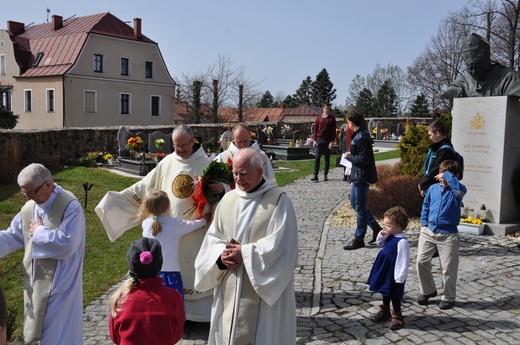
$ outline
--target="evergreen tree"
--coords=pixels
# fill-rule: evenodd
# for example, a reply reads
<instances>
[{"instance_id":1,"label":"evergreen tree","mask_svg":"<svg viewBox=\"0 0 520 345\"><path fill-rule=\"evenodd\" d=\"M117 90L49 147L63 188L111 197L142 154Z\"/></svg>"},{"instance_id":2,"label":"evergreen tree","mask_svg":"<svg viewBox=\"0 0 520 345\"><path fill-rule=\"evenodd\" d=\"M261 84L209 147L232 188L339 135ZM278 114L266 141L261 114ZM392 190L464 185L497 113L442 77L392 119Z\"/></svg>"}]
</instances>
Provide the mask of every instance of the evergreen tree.
<instances>
[{"instance_id":1,"label":"evergreen tree","mask_svg":"<svg viewBox=\"0 0 520 345\"><path fill-rule=\"evenodd\" d=\"M268 91L266 91L263 95L259 102L257 102L256 106L259 108L270 108L274 107L274 99L270 92Z\"/></svg>"},{"instance_id":2,"label":"evergreen tree","mask_svg":"<svg viewBox=\"0 0 520 345\"><path fill-rule=\"evenodd\" d=\"M427 102L426 96L422 93L416 97L416 98L410 110L410 115L413 117L429 117L428 100Z\"/></svg>"},{"instance_id":3,"label":"evergreen tree","mask_svg":"<svg viewBox=\"0 0 520 345\"><path fill-rule=\"evenodd\" d=\"M355 106L356 110L360 111L366 117L373 117L374 115L374 106L375 100L373 95L371 91L367 88L363 88L359 93L358 97L357 95Z\"/></svg>"},{"instance_id":4,"label":"evergreen tree","mask_svg":"<svg viewBox=\"0 0 520 345\"><path fill-rule=\"evenodd\" d=\"M397 97L396 93L391 84L390 80L385 80L381 87L378 91L376 96L375 109L376 116L381 117L387 117L395 115L398 108L397 105Z\"/></svg>"},{"instance_id":5,"label":"evergreen tree","mask_svg":"<svg viewBox=\"0 0 520 345\"><path fill-rule=\"evenodd\" d=\"M296 92L292 97L298 106L299 105L312 105L312 99L314 86L314 82L309 75L307 78L303 80L299 88Z\"/></svg>"},{"instance_id":6,"label":"evergreen tree","mask_svg":"<svg viewBox=\"0 0 520 345\"><path fill-rule=\"evenodd\" d=\"M5 129L11 129L15 127L18 121L19 115L14 115L12 111L7 110L4 106L0 106L0 128Z\"/></svg>"},{"instance_id":7,"label":"evergreen tree","mask_svg":"<svg viewBox=\"0 0 520 345\"><path fill-rule=\"evenodd\" d=\"M312 103L313 105L321 107L322 103L327 102L331 105L336 98L336 91L327 71L324 67L321 72L316 76L316 81L314 82L312 96Z\"/></svg>"},{"instance_id":8,"label":"evergreen tree","mask_svg":"<svg viewBox=\"0 0 520 345\"><path fill-rule=\"evenodd\" d=\"M282 104L283 104L288 108L294 108L298 107L299 104L298 103L293 96L289 95L283 100Z\"/></svg>"}]
</instances>

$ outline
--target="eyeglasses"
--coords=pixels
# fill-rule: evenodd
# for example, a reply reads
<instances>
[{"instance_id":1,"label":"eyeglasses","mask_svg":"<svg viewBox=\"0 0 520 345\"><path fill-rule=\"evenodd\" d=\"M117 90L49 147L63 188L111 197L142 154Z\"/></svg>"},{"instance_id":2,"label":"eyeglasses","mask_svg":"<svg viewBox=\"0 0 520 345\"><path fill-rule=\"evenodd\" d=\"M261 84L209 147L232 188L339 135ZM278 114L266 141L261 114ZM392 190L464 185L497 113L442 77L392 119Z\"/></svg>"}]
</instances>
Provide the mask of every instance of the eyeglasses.
<instances>
[{"instance_id":1,"label":"eyeglasses","mask_svg":"<svg viewBox=\"0 0 520 345\"><path fill-rule=\"evenodd\" d=\"M31 198L35 196L40 190L47 181L47 180L45 181L41 184L40 185L35 191L24 193L26 192L20 192L23 194L27 197Z\"/></svg>"},{"instance_id":2,"label":"eyeglasses","mask_svg":"<svg viewBox=\"0 0 520 345\"><path fill-rule=\"evenodd\" d=\"M185 149L193 145L192 141L190 140L191 141L187 144L175 144L175 142L173 146L174 148L175 149Z\"/></svg>"}]
</instances>

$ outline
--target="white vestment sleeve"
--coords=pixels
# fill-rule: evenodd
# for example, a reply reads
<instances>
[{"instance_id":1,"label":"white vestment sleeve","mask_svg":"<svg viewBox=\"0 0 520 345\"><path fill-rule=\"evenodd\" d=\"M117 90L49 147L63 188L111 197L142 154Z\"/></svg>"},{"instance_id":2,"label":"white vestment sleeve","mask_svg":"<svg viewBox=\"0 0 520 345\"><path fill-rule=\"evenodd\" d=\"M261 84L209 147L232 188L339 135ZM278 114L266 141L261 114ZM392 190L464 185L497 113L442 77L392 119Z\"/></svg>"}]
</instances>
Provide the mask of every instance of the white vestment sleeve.
<instances>
[{"instance_id":1,"label":"white vestment sleeve","mask_svg":"<svg viewBox=\"0 0 520 345\"><path fill-rule=\"evenodd\" d=\"M94 210L100 219L108 235L109 239L113 242L128 230L140 224L136 217L139 207L139 206L131 202L124 197L122 193L111 191L109 191L98 204Z\"/></svg>"},{"instance_id":2,"label":"white vestment sleeve","mask_svg":"<svg viewBox=\"0 0 520 345\"><path fill-rule=\"evenodd\" d=\"M294 270L297 265L298 255L298 234L296 216L291 202L289 198L286 194L282 194L268 227L266 237L255 243L242 245L242 254L244 261L244 266L251 281L253 287L258 294L268 305L272 306L278 299L292 280Z\"/></svg>"}]
</instances>

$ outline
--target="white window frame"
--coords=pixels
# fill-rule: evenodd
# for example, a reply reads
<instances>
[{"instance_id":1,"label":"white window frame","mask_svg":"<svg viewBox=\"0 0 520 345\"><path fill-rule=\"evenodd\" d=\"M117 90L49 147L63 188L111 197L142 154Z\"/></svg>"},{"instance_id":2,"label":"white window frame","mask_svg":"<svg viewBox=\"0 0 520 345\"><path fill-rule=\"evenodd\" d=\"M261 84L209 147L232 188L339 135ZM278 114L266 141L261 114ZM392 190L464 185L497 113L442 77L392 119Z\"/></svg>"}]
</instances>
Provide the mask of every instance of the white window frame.
<instances>
[{"instance_id":1,"label":"white window frame","mask_svg":"<svg viewBox=\"0 0 520 345\"><path fill-rule=\"evenodd\" d=\"M48 113L53 112L55 112L55 89L53 88L48 88L50 89L46 89L46 110Z\"/></svg>"},{"instance_id":2,"label":"white window frame","mask_svg":"<svg viewBox=\"0 0 520 345\"><path fill-rule=\"evenodd\" d=\"M145 78L154 79L155 73L155 62L150 60L145 60ZM151 76L148 76L147 74L147 70L148 70L146 66L147 66L147 63L150 63L151 65Z\"/></svg>"},{"instance_id":3,"label":"white window frame","mask_svg":"<svg viewBox=\"0 0 520 345\"><path fill-rule=\"evenodd\" d=\"M8 111L12 111L12 91L11 89L7 89L2 92L2 94L1 105L7 109Z\"/></svg>"},{"instance_id":4,"label":"white window frame","mask_svg":"<svg viewBox=\"0 0 520 345\"><path fill-rule=\"evenodd\" d=\"M162 97L159 95L151 95L150 98L150 116L158 117L161 116ZM154 98L158 98L158 110L157 114L154 114L153 111L153 100Z\"/></svg>"},{"instance_id":5,"label":"white window frame","mask_svg":"<svg viewBox=\"0 0 520 345\"><path fill-rule=\"evenodd\" d=\"M122 115L131 115L132 113L132 97L131 93L127 93L123 92L119 94L119 114ZM123 95L127 95L128 97L128 111L127 113L123 113L123 109L122 105L123 99L122 100Z\"/></svg>"},{"instance_id":6,"label":"white window frame","mask_svg":"<svg viewBox=\"0 0 520 345\"><path fill-rule=\"evenodd\" d=\"M32 89L24 89L24 111L27 112L32 112Z\"/></svg>"},{"instance_id":7,"label":"white window frame","mask_svg":"<svg viewBox=\"0 0 520 345\"><path fill-rule=\"evenodd\" d=\"M120 60L120 74L123 76L130 76L131 74L130 66L131 62L131 59L127 57L121 57ZM127 60L127 74L123 74L122 67L123 58Z\"/></svg>"},{"instance_id":8,"label":"white window frame","mask_svg":"<svg viewBox=\"0 0 520 345\"><path fill-rule=\"evenodd\" d=\"M0 54L0 75L6 75L7 72L6 67L6 58L5 54Z\"/></svg>"},{"instance_id":9,"label":"white window frame","mask_svg":"<svg viewBox=\"0 0 520 345\"><path fill-rule=\"evenodd\" d=\"M94 53L93 56L93 71L97 73L103 73L104 71L104 55L102 54ZM96 57L101 57L101 59L99 69L97 69L98 62L96 61Z\"/></svg>"},{"instance_id":10,"label":"white window frame","mask_svg":"<svg viewBox=\"0 0 520 345\"><path fill-rule=\"evenodd\" d=\"M98 112L97 107L97 91L95 90L84 90L83 95L83 112L86 114L95 114ZM94 102L94 107L93 105L94 110L93 112L87 111L87 103L86 105L87 99L87 93L91 93L93 94Z\"/></svg>"}]
</instances>

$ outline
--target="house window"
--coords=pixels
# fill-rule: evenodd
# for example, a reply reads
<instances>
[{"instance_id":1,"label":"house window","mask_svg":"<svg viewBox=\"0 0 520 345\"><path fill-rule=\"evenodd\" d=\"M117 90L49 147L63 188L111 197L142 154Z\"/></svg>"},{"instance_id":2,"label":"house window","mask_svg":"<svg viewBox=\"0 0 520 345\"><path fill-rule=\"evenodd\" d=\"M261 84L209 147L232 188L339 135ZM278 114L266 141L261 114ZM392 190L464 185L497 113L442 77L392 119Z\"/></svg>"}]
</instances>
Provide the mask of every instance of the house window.
<instances>
[{"instance_id":1,"label":"house window","mask_svg":"<svg viewBox=\"0 0 520 345\"><path fill-rule=\"evenodd\" d=\"M47 112L54 112L55 110L55 90L53 89L47 89L46 92L47 110Z\"/></svg>"},{"instance_id":2,"label":"house window","mask_svg":"<svg viewBox=\"0 0 520 345\"><path fill-rule=\"evenodd\" d=\"M153 62L151 61L146 61L145 64L145 77L148 78L153 78Z\"/></svg>"},{"instance_id":3,"label":"house window","mask_svg":"<svg viewBox=\"0 0 520 345\"><path fill-rule=\"evenodd\" d=\"M127 58L121 58L121 75L129 76L129 59Z\"/></svg>"},{"instance_id":4,"label":"house window","mask_svg":"<svg viewBox=\"0 0 520 345\"><path fill-rule=\"evenodd\" d=\"M6 59L4 54L0 55L0 75L6 75Z\"/></svg>"},{"instance_id":5,"label":"house window","mask_svg":"<svg viewBox=\"0 0 520 345\"><path fill-rule=\"evenodd\" d=\"M97 113L97 91L85 90L84 93L84 112L87 113Z\"/></svg>"},{"instance_id":6,"label":"house window","mask_svg":"<svg viewBox=\"0 0 520 345\"><path fill-rule=\"evenodd\" d=\"M24 90L24 98L25 104L24 106L25 112L31 112L32 110L32 90Z\"/></svg>"},{"instance_id":7,"label":"house window","mask_svg":"<svg viewBox=\"0 0 520 345\"><path fill-rule=\"evenodd\" d=\"M98 54L94 54L93 66L94 72L97 72L102 73L103 71L103 55Z\"/></svg>"},{"instance_id":8,"label":"house window","mask_svg":"<svg viewBox=\"0 0 520 345\"><path fill-rule=\"evenodd\" d=\"M151 115L154 116L160 116L160 96L151 96Z\"/></svg>"},{"instance_id":9,"label":"house window","mask_svg":"<svg viewBox=\"0 0 520 345\"><path fill-rule=\"evenodd\" d=\"M12 94L10 89L6 89L8 90L3 90L3 92L1 94L0 102L1 102L0 106L1 106L10 111L12 110L11 99Z\"/></svg>"},{"instance_id":10,"label":"house window","mask_svg":"<svg viewBox=\"0 0 520 345\"><path fill-rule=\"evenodd\" d=\"M122 93L120 95L120 114L130 114L131 106L131 96L130 94Z\"/></svg>"},{"instance_id":11,"label":"house window","mask_svg":"<svg viewBox=\"0 0 520 345\"><path fill-rule=\"evenodd\" d=\"M33 63L33 66L38 66L43 56L43 52L38 52Z\"/></svg>"}]
</instances>

